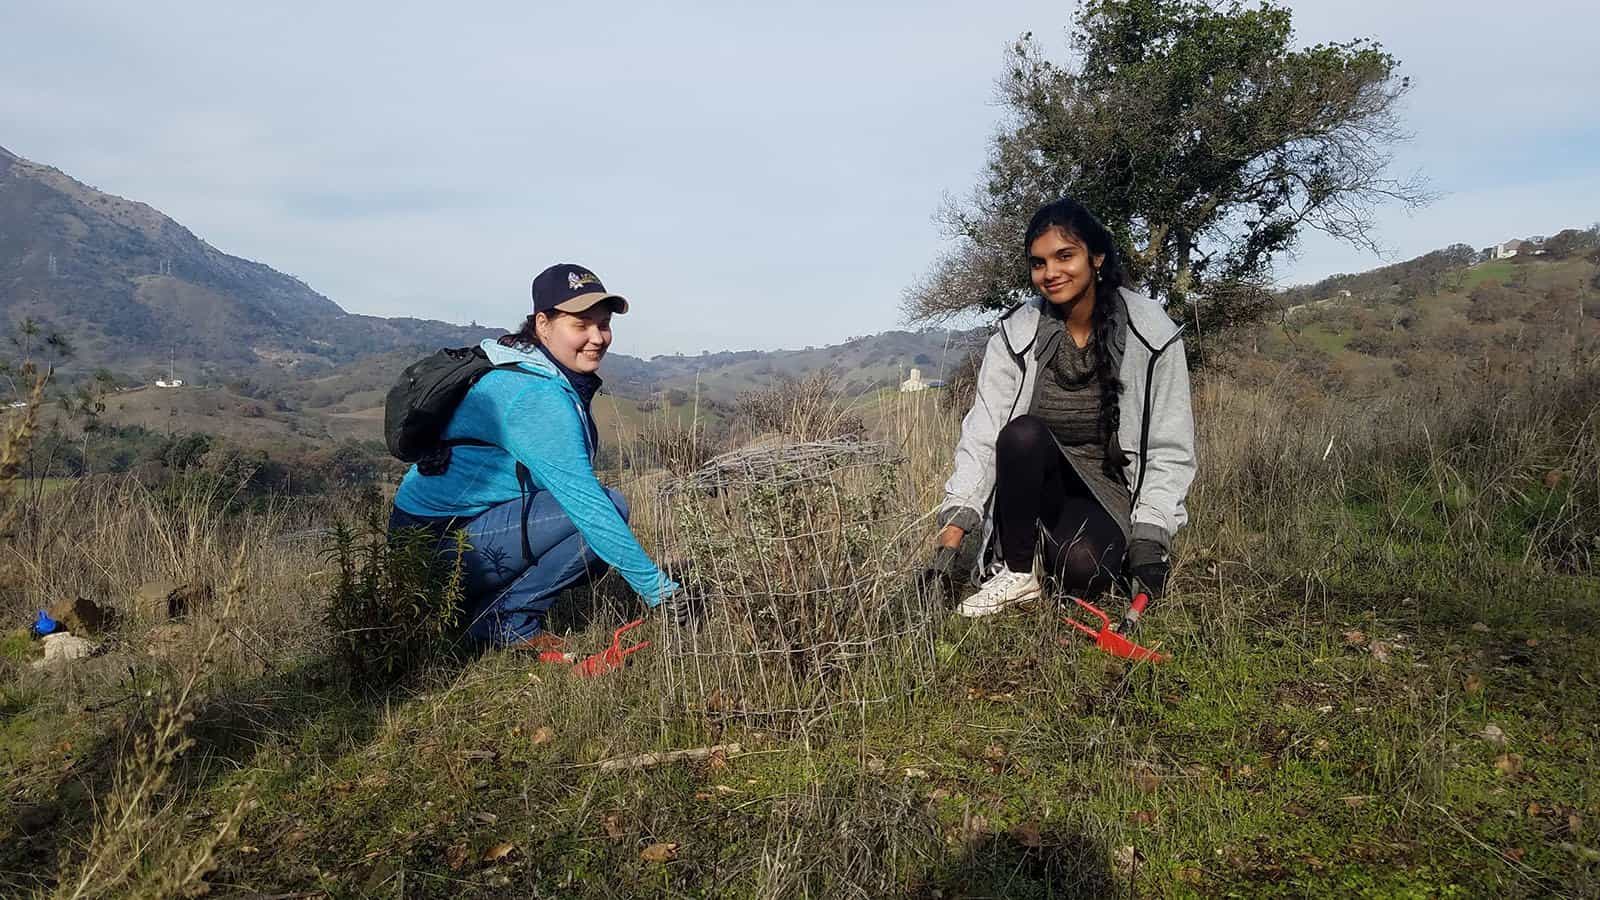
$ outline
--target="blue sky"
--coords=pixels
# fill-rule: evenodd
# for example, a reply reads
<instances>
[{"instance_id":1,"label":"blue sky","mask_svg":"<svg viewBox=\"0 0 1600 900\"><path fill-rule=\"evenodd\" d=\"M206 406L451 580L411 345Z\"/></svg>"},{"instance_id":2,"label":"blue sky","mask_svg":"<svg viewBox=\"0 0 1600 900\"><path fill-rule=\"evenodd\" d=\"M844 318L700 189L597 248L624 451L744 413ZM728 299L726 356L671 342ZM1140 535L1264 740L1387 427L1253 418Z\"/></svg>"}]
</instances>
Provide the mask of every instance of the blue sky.
<instances>
[{"instance_id":1,"label":"blue sky","mask_svg":"<svg viewBox=\"0 0 1600 900\"><path fill-rule=\"evenodd\" d=\"M586 263L635 306L618 324L618 350L633 354L818 345L899 326L901 292L945 246L931 216L946 194L965 195L977 181L999 113L992 90L1008 43L1027 30L1064 56L1068 3L743 4L351 3L338 4L84 3L60 0L0 7L0 145L108 191L153 204L220 248L296 275L351 311L509 325L524 315L530 276L555 260ZM1575 0L1520 5L1358 0L1293 4L1302 43L1375 36L1394 52L1415 84L1405 114L1416 139L1397 150L1396 169L1424 173L1441 199L1418 213L1383 210L1380 238L1394 260L1460 240L1476 245L1600 221L1599 7ZM1313 234L1277 272L1286 284L1372 267L1386 261Z\"/></svg>"}]
</instances>

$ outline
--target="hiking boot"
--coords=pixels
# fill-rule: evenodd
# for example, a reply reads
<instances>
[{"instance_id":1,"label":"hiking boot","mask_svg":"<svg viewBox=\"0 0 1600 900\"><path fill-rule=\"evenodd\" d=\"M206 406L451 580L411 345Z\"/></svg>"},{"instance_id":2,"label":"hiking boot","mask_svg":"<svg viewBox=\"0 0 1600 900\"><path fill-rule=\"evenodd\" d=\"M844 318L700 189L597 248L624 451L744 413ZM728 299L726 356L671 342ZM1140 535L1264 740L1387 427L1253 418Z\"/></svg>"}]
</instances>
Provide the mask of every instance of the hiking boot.
<instances>
[{"instance_id":1,"label":"hiking boot","mask_svg":"<svg viewBox=\"0 0 1600 900\"><path fill-rule=\"evenodd\" d=\"M1039 581L1031 571L1025 573L1012 571L1008 568L1003 568L1000 572L987 580L976 593L964 600L957 608L956 613L966 617L981 617L1001 612L1007 608L1040 597L1042 590Z\"/></svg>"}]
</instances>

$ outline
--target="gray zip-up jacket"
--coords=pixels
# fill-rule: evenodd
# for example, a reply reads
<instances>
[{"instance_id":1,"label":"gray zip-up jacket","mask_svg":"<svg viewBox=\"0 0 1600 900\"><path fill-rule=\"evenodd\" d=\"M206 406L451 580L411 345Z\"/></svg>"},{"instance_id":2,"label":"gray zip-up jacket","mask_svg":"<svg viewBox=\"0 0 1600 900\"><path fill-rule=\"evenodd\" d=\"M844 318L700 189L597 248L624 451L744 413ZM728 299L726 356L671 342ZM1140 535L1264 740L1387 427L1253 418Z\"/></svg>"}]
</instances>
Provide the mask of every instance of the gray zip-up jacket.
<instances>
[{"instance_id":1,"label":"gray zip-up jacket","mask_svg":"<svg viewBox=\"0 0 1600 900\"><path fill-rule=\"evenodd\" d=\"M1160 305L1124 287L1113 308L1113 353L1123 385L1118 439L1129 460L1123 472L1132 494L1132 540L1152 539L1165 548L1188 518L1184 502L1196 471L1195 440L1188 371L1181 332ZM982 527L982 548L986 551L991 538L996 439L1003 426L1028 412L1034 397L1038 363L1033 352L1044 300L1036 298L1016 306L1002 316L988 344L979 370L974 405L963 421L953 469L938 517L940 527L954 523L970 533ZM988 553L979 552L980 566Z\"/></svg>"}]
</instances>

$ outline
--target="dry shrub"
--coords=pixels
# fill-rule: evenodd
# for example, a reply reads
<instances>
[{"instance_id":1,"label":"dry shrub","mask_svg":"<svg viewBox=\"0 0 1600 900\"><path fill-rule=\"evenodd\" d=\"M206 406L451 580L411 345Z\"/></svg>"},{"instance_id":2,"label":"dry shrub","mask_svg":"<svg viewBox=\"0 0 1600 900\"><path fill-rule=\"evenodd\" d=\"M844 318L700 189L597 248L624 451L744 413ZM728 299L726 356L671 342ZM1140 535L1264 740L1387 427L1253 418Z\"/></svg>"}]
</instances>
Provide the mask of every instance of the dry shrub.
<instances>
[{"instance_id":1,"label":"dry shrub","mask_svg":"<svg viewBox=\"0 0 1600 900\"><path fill-rule=\"evenodd\" d=\"M866 430L864 422L850 410L835 368L825 368L801 379L784 376L773 386L743 393L736 399L733 430L737 438L747 440L757 435L775 433L799 442L820 441L844 437L860 437Z\"/></svg>"},{"instance_id":2,"label":"dry shrub","mask_svg":"<svg viewBox=\"0 0 1600 900\"><path fill-rule=\"evenodd\" d=\"M661 467L675 474L683 474L698 468L718 452L719 446L715 439L696 423L687 423L670 414L650 417L641 427L630 451L630 467L639 470Z\"/></svg>"}]
</instances>

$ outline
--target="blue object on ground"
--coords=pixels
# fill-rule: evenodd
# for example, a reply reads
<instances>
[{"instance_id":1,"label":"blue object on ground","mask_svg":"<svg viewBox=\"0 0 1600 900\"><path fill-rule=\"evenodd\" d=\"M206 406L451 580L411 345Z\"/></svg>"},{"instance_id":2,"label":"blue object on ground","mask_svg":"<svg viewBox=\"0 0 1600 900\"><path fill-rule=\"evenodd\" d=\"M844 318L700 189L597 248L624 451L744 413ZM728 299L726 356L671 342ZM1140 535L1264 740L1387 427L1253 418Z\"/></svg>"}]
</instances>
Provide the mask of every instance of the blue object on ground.
<instances>
[{"instance_id":1,"label":"blue object on ground","mask_svg":"<svg viewBox=\"0 0 1600 900\"><path fill-rule=\"evenodd\" d=\"M35 637L41 637L52 633L58 630L60 626L46 611L40 610L32 627L32 632Z\"/></svg>"}]
</instances>

